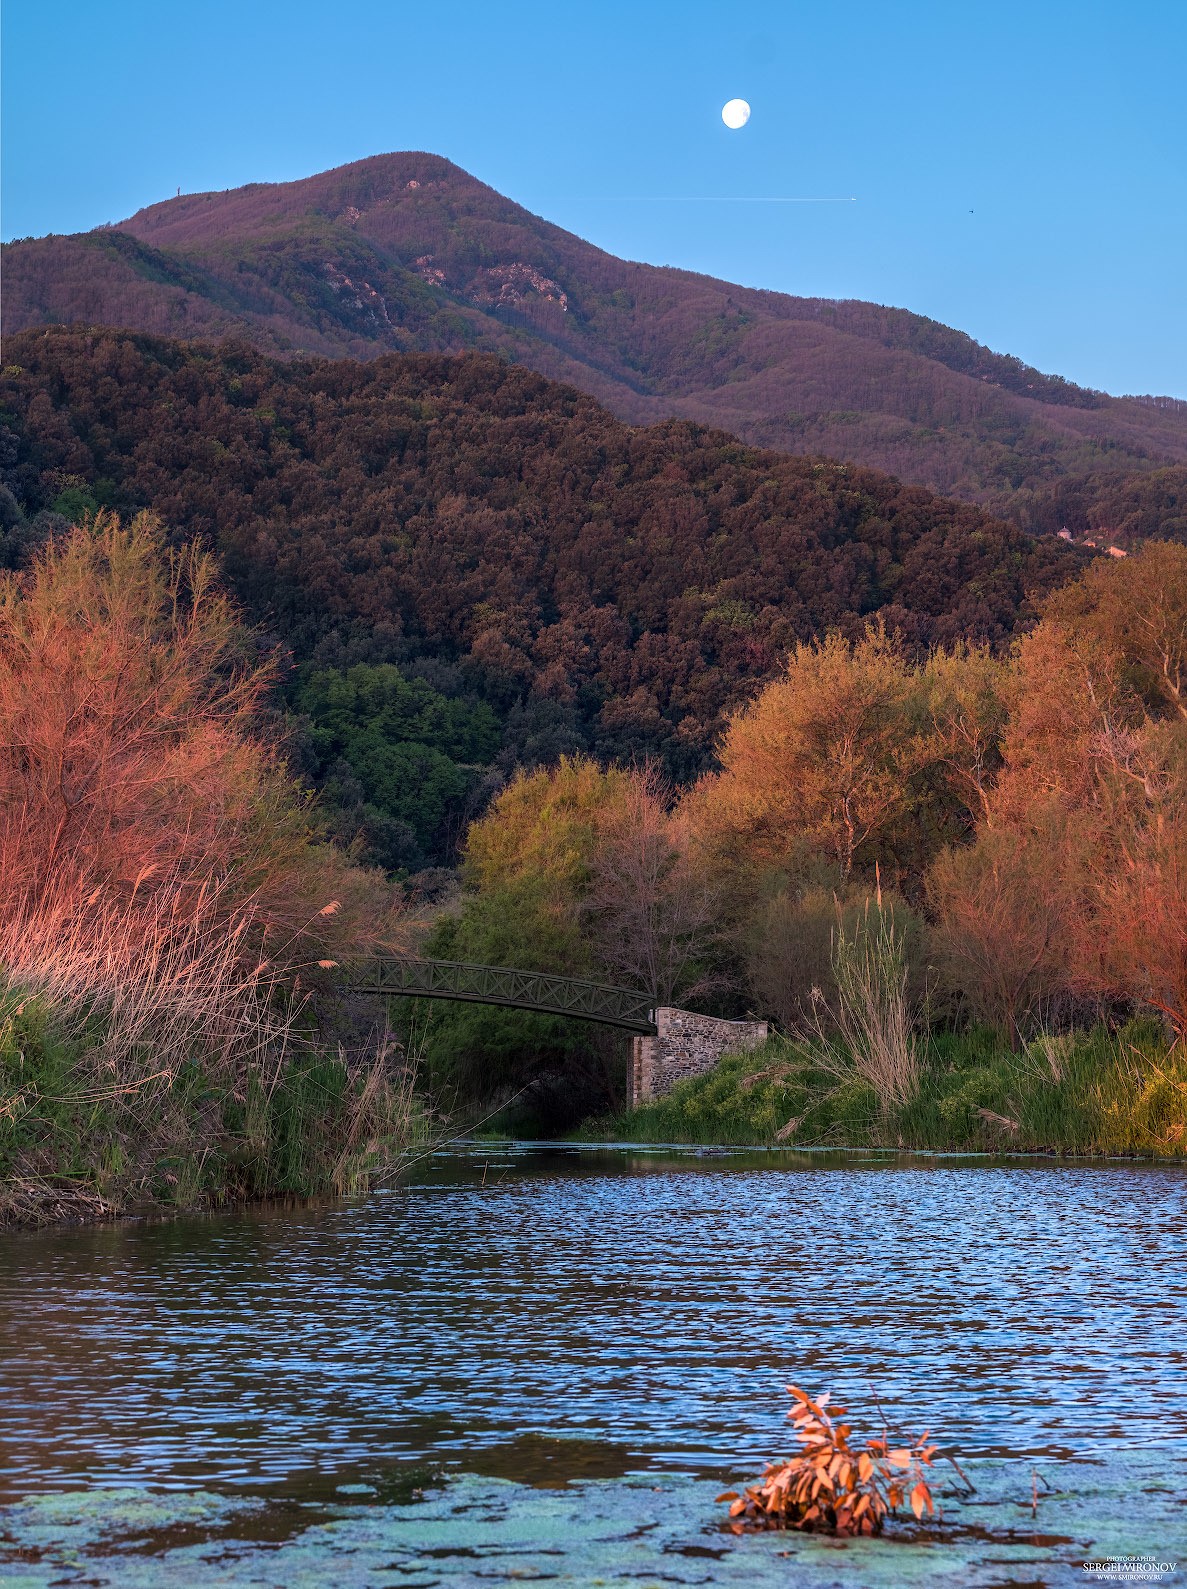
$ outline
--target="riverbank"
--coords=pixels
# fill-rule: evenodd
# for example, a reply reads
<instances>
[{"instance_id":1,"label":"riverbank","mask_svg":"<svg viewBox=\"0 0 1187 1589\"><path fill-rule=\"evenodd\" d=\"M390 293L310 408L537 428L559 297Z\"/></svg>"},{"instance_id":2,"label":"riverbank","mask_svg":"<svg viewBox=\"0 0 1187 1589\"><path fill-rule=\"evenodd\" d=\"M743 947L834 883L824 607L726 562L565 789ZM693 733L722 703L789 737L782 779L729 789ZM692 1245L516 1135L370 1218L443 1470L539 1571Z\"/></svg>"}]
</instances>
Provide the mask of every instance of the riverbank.
<instances>
[{"instance_id":1,"label":"riverbank","mask_svg":"<svg viewBox=\"0 0 1187 1589\"><path fill-rule=\"evenodd\" d=\"M405 1160L432 1140L431 1114L400 1049L388 1044L361 1058L292 1033L265 1061L225 1068L203 1049L163 1067L150 1048L132 1065L126 1051L117 1070L102 1063L110 1035L99 1015L82 1020L10 989L0 1003L0 1228L90 1222L133 1212L178 1212L285 1198L342 1197L394 1178ZM799 1147L886 1148L921 1152L1026 1153L1181 1160L1187 1157L1187 1056L1169 1047L1161 1024L1147 1018L1119 1030L1040 1037L1015 1054L988 1030L934 1033L920 1043L918 1088L908 1102L883 1108L873 1087L856 1076L840 1077L814 1045L776 1036L749 1053L726 1055L713 1070L634 1110L585 1122L575 1140Z\"/></svg>"},{"instance_id":2,"label":"riverbank","mask_svg":"<svg viewBox=\"0 0 1187 1589\"><path fill-rule=\"evenodd\" d=\"M19 572L0 572L0 1220L25 1223L117 1212L140 1205L188 1207L278 1195L346 1191L366 1182L417 1126L418 1110L401 1052L383 1037L357 1039L329 973L344 962L399 942L401 889L329 841L322 819L284 760L272 669L221 589L214 560L198 544L180 545L149 512L127 522L104 512L50 539Z\"/></svg>"},{"instance_id":3,"label":"riverbank","mask_svg":"<svg viewBox=\"0 0 1187 1589\"><path fill-rule=\"evenodd\" d=\"M0 997L0 1226L32 1226L110 1218L134 1210L184 1210L284 1197L340 1196L371 1186L427 1137L428 1122L401 1049L389 1043L376 1045L364 1056L315 1042L313 1034L284 1029L283 1040L232 1064L198 1042L185 1055L164 1055L148 1033L139 1050L113 1031L110 1015L63 1012L45 999L10 989Z\"/></svg>"},{"instance_id":4,"label":"riverbank","mask_svg":"<svg viewBox=\"0 0 1187 1589\"><path fill-rule=\"evenodd\" d=\"M828 1067L819 1046L776 1035L749 1053L728 1055L708 1074L679 1084L666 1097L583 1127L578 1139L717 1144L843 1145L968 1152L1052 1152L1068 1155L1129 1155L1172 1159L1187 1156L1187 1056L1170 1046L1158 1021L1135 1020L1115 1033L1101 1027L1086 1033L1039 1037L1015 1054L991 1031L937 1032L920 1042L918 1087L908 1102L883 1107L873 1087L854 1074L845 1079Z\"/></svg>"}]
</instances>

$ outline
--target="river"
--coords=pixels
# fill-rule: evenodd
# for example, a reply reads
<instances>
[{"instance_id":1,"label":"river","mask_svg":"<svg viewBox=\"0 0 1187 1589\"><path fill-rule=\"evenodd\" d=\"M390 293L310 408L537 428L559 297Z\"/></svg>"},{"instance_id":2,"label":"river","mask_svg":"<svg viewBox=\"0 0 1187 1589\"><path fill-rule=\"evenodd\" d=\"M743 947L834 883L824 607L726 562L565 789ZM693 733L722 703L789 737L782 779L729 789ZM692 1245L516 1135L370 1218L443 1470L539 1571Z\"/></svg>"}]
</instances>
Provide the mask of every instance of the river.
<instances>
[{"instance_id":1,"label":"river","mask_svg":"<svg viewBox=\"0 0 1187 1589\"><path fill-rule=\"evenodd\" d=\"M0 1242L0 1578L24 1586L112 1584L454 1586L545 1580L568 1585L1060 1584L1085 1581L1084 1561L1128 1555L1153 1558L1157 1583L1187 1582L1187 1171L1175 1166L856 1154L478 1144L425 1158L399 1188L353 1201L14 1235ZM893 1526L881 1540L841 1543L789 1534L727 1535L715 1495L790 1447L786 1384L834 1392L859 1432L880 1433L881 1412L911 1435L928 1428L977 1486L962 1499L953 1468L939 1470L942 1527Z\"/></svg>"}]
</instances>

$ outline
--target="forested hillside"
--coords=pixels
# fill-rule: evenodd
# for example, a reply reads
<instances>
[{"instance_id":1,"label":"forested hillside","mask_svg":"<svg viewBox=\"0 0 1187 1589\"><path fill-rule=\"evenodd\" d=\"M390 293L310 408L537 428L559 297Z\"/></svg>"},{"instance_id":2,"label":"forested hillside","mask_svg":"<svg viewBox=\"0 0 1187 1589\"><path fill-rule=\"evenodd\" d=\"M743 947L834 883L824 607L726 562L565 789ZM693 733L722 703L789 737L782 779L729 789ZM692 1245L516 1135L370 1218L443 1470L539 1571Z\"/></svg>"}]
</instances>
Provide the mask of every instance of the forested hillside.
<instances>
[{"instance_id":1,"label":"forested hillside","mask_svg":"<svg viewBox=\"0 0 1187 1589\"><path fill-rule=\"evenodd\" d=\"M751 290L678 270L625 262L538 218L438 156L406 153L378 156L302 181L169 199L118 224L78 236L23 240L5 250L5 332L47 324L117 325L171 336L240 336L267 351L367 358L393 351L491 350L593 394L622 418L640 424L680 415L729 430L750 443L864 463L964 500L980 501L1034 529L1111 527L1101 507L1130 478L1187 462L1187 404L1167 398L1116 398L1041 373L922 316L881 306Z\"/></svg>"},{"instance_id":2,"label":"forested hillside","mask_svg":"<svg viewBox=\"0 0 1187 1589\"><path fill-rule=\"evenodd\" d=\"M1062 583L1083 567L1083 554L864 468L759 450L684 420L632 430L587 396L489 356L390 355L370 362L276 360L243 343L185 344L119 332L49 331L11 338L0 383L3 549L16 564L49 525L99 507L154 509L179 537L198 536L217 550L233 589L268 643L282 642L294 659L289 698L309 723L303 749L311 781L334 784L336 806L354 812L378 860L414 867L445 852L484 797L489 766L535 765L578 750L625 761L657 755L680 781L704 768L726 712L780 668L794 644L833 629L855 637L877 617L913 651L967 637L1001 647L1028 619L1031 595ZM426 798L403 810L411 772Z\"/></svg>"}]
</instances>

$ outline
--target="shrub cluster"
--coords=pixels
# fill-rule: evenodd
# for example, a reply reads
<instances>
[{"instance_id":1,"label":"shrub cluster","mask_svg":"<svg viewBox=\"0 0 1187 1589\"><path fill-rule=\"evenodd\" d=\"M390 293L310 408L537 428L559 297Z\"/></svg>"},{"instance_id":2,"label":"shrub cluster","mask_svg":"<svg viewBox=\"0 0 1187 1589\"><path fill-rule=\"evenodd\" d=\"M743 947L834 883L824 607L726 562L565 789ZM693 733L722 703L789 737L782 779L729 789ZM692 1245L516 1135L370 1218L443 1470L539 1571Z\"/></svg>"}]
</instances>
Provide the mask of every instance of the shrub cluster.
<instances>
[{"instance_id":1,"label":"shrub cluster","mask_svg":"<svg viewBox=\"0 0 1187 1589\"><path fill-rule=\"evenodd\" d=\"M107 514L45 545L26 574L0 577L0 1025L0 1175L11 1186L51 1188L64 1174L122 1198L159 1184L159 1163L183 1155L188 1183L203 1182L202 1163L237 1134L255 1141L263 1128L233 1126L230 1116L279 1121L281 1104L314 1086L312 991L340 957L379 939L394 926L392 891L382 876L359 870L318 837L308 807L261 731L259 711L269 675L255 663L208 555L190 547L168 553L159 522L143 514L127 525ZM395 1074L386 1050L378 1076L321 1077L360 1131ZM222 1178L266 1189L267 1173Z\"/></svg>"}]
</instances>

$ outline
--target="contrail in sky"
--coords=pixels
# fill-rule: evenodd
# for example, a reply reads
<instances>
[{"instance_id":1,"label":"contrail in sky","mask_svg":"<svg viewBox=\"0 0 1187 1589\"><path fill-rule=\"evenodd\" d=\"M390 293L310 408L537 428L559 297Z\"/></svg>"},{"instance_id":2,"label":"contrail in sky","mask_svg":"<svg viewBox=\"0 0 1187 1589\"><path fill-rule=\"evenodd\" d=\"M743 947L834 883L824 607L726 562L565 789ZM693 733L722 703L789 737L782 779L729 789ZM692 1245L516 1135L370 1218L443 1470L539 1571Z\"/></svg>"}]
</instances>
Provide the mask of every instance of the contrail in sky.
<instances>
[{"instance_id":1,"label":"contrail in sky","mask_svg":"<svg viewBox=\"0 0 1187 1589\"><path fill-rule=\"evenodd\" d=\"M547 199L541 202L557 203L562 202L595 202L618 203L626 202L721 203L792 204L840 204L858 202L857 197L804 197L711 195L707 196L659 195L594 195L570 196Z\"/></svg>"}]
</instances>

